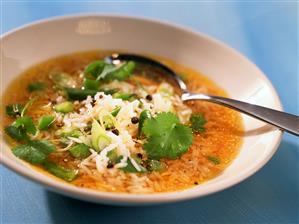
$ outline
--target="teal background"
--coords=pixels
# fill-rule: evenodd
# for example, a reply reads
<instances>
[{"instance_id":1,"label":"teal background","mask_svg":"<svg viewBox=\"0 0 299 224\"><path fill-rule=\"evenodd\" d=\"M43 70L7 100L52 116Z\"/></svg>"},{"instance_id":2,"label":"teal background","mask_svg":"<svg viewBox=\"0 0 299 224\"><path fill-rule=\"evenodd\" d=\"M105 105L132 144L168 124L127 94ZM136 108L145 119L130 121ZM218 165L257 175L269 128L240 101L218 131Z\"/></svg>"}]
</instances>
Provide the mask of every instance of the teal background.
<instances>
[{"instance_id":1,"label":"teal background","mask_svg":"<svg viewBox=\"0 0 299 224\"><path fill-rule=\"evenodd\" d=\"M238 185L221 192L202 198L190 201L164 205L145 207L116 207L93 204L72 199L50 192L40 186L21 177L0 165L1 185L1 198L0 223L101 223L105 224L122 223L140 223L144 224L165 223L185 223L299 223L299 145L298 138L285 134L278 151L267 165L257 173ZM159 19L190 27L214 37L224 42L241 52L260 67L272 82L279 94L285 110L291 113L299 114L298 87L298 2L286 1L277 2L271 1L258 1L251 2L231 1L227 2L213 1L198 2L194 1L175 2L165 1L104 1L100 2L90 1L1 1L1 9L2 25L1 30L2 34L12 29L37 20L62 15L88 12L124 14Z\"/></svg>"}]
</instances>

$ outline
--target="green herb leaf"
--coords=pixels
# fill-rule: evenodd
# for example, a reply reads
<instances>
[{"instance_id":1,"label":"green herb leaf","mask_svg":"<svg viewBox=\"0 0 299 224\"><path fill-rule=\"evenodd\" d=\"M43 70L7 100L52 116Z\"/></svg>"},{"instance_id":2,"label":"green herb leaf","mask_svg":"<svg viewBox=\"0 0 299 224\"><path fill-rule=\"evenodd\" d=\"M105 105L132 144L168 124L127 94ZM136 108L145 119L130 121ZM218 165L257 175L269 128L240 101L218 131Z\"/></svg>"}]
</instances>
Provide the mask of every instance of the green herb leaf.
<instances>
[{"instance_id":1,"label":"green herb leaf","mask_svg":"<svg viewBox=\"0 0 299 224\"><path fill-rule=\"evenodd\" d=\"M40 164L44 162L47 158L47 155L55 150L55 146L51 143L45 140L41 141L31 141L26 144L20 145L15 147L12 151L14 155L24 160L34 164Z\"/></svg>"},{"instance_id":2,"label":"green herb leaf","mask_svg":"<svg viewBox=\"0 0 299 224\"><path fill-rule=\"evenodd\" d=\"M131 61L127 61L129 62L124 63L121 67L114 72L113 71L112 78L112 79L116 79L121 81L126 79L130 77L132 75L134 70L136 66L135 62Z\"/></svg>"},{"instance_id":3,"label":"green herb leaf","mask_svg":"<svg viewBox=\"0 0 299 224\"><path fill-rule=\"evenodd\" d=\"M77 176L78 172L78 170L68 169L58 165L52 162L47 161L43 163L43 167L51 173L56 176L66 181L70 182L74 180Z\"/></svg>"},{"instance_id":4,"label":"green herb leaf","mask_svg":"<svg viewBox=\"0 0 299 224\"><path fill-rule=\"evenodd\" d=\"M159 113L155 118L147 119L144 124L143 131L147 138L147 142L144 146L149 158L158 160L162 158L176 159L177 158L187 151L189 147L192 143L192 132L190 128L180 124L178 117L172 113Z\"/></svg>"},{"instance_id":5,"label":"green herb leaf","mask_svg":"<svg viewBox=\"0 0 299 224\"><path fill-rule=\"evenodd\" d=\"M35 83L30 83L28 86L29 93L30 92L37 91L41 91L45 89L46 85L45 83L41 82L33 82Z\"/></svg>"},{"instance_id":6,"label":"green herb leaf","mask_svg":"<svg viewBox=\"0 0 299 224\"><path fill-rule=\"evenodd\" d=\"M195 132L204 132L205 130L205 129L204 125L206 124L206 120L203 114L197 113L193 114L192 114L190 118L191 126L192 130Z\"/></svg>"},{"instance_id":7,"label":"green herb leaf","mask_svg":"<svg viewBox=\"0 0 299 224\"><path fill-rule=\"evenodd\" d=\"M84 71L85 75L91 75L95 78L97 78L102 72L106 64L104 61L94 61L87 65L87 66Z\"/></svg>"},{"instance_id":8,"label":"green herb leaf","mask_svg":"<svg viewBox=\"0 0 299 224\"><path fill-rule=\"evenodd\" d=\"M220 164L220 162L221 162L219 158L215 156L207 156L207 159L214 163L216 165Z\"/></svg>"},{"instance_id":9,"label":"green herb leaf","mask_svg":"<svg viewBox=\"0 0 299 224\"><path fill-rule=\"evenodd\" d=\"M20 115L21 115L21 113L24 108L24 106L20 104L10 104L12 105L7 105L6 108L6 113L7 115L15 117L15 116Z\"/></svg>"},{"instance_id":10,"label":"green herb leaf","mask_svg":"<svg viewBox=\"0 0 299 224\"><path fill-rule=\"evenodd\" d=\"M69 149L70 154L74 157L77 158L83 159L88 157L91 153L90 154L89 148L88 146L82 143L78 144L77 144Z\"/></svg>"},{"instance_id":11,"label":"green herb leaf","mask_svg":"<svg viewBox=\"0 0 299 224\"><path fill-rule=\"evenodd\" d=\"M38 128L40 130L47 130L52 124L55 120L55 117L51 115L48 115L44 116L39 119Z\"/></svg>"},{"instance_id":12,"label":"green herb leaf","mask_svg":"<svg viewBox=\"0 0 299 224\"><path fill-rule=\"evenodd\" d=\"M25 116L17 118L13 124L13 126L17 127L18 128L22 127L23 128L27 131L25 132L31 133L29 134L35 135L37 131L37 130L33 122L32 118L27 116Z\"/></svg>"},{"instance_id":13,"label":"green herb leaf","mask_svg":"<svg viewBox=\"0 0 299 224\"><path fill-rule=\"evenodd\" d=\"M11 125L5 128L5 133L11 137L12 138L18 141L25 141L29 139L29 136L27 134L25 129L23 128L18 128L13 125Z\"/></svg>"}]
</instances>

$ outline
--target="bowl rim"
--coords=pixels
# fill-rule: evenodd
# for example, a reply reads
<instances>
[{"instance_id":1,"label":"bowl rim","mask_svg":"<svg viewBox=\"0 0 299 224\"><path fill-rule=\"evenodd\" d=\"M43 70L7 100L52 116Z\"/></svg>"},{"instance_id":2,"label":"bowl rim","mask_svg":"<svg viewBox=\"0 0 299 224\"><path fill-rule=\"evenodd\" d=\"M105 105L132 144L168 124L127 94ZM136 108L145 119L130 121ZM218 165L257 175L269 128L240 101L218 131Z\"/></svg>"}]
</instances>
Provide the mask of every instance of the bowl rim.
<instances>
[{"instance_id":1,"label":"bowl rim","mask_svg":"<svg viewBox=\"0 0 299 224\"><path fill-rule=\"evenodd\" d=\"M245 169L237 175L228 180L219 181L218 185L210 187L207 191L200 191L196 190L196 187L180 191L146 194L115 193L98 191L90 189L77 187L68 183L57 181L50 177L48 178L43 178L28 169L23 169L22 160L18 163L3 155L1 146L0 163L12 170L19 175L38 183L51 190L75 198L77 198L93 202L98 202L108 204L113 204L126 205L167 203L177 201L192 199L204 196L224 190L241 182L254 174L264 166L271 158L276 151L281 141L283 135L283 131L277 131L274 141L272 141L272 149L268 154L253 167ZM65 20L81 19L95 17L108 19L110 18L117 19L138 20L142 22L165 26L206 39L219 47L223 48L243 60L244 60L256 69L259 77L270 89L276 109L283 111L282 105L278 95L275 89L270 81L262 71L252 62L245 56L223 42L186 26L175 24L171 22L158 19L149 18L141 16L134 16L122 14L106 13L78 13L69 15L59 16L52 17L28 23L22 26L13 29L5 33L0 35L1 43L4 38L8 37L18 31L49 23ZM1 136L1 145L3 144L4 140L3 136Z\"/></svg>"}]
</instances>

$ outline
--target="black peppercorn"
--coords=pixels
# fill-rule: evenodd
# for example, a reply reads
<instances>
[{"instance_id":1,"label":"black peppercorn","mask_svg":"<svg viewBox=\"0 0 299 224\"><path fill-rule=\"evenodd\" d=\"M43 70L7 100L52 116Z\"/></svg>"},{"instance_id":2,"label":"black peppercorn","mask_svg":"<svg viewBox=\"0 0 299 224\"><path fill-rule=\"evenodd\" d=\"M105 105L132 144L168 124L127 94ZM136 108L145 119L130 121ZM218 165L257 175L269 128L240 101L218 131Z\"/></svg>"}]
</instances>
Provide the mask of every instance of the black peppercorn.
<instances>
[{"instance_id":1,"label":"black peppercorn","mask_svg":"<svg viewBox=\"0 0 299 224\"><path fill-rule=\"evenodd\" d=\"M137 117L133 117L132 116L131 121L133 124L137 124L139 122L139 118Z\"/></svg>"},{"instance_id":2,"label":"black peppercorn","mask_svg":"<svg viewBox=\"0 0 299 224\"><path fill-rule=\"evenodd\" d=\"M108 163L107 168L110 169L108 168L113 168L115 166L111 163Z\"/></svg>"},{"instance_id":3,"label":"black peppercorn","mask_svg":"<svg viewBox=\"0 0 299 224\"><path fill-rule=\"evenodd\" d=\"M141 159L142 159L143 155L141 153L137 153L137 157Z\"/></svg>"},{"instance_id":4,"label":"black peppercorn","mask_svg":"<svg viewBox=\"0 0 299 224\"><path fill-rule=\"evenodd\" d=\"M152 96L151 95L147 95L146 98L149 102L150 101L152 100Z\"/></svg>"},{"instance_id":5,"label":"black peppercorn","mask_svg":"<svg viewBox=\"0 0 299 224\"><path fill-rule=\"evenodd\" d=\"M119 130L117 129L113 129L112 132L113 133L118 136L119 134Z\"/></svg>"}]
</instances>

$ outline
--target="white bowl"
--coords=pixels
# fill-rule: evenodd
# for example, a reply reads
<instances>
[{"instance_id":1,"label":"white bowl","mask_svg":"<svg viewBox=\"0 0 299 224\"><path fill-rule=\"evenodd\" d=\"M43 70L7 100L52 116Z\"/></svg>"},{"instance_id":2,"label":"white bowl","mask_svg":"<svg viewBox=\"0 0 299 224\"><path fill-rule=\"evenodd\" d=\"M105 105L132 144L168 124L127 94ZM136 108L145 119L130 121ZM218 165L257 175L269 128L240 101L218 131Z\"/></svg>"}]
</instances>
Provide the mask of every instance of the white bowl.
<instances>
[{"instance_id":1,"label":"white bowl","mask_svg":"<svg viewBox=\"0 0 299 224\"><path fill-rule=\"evenodd\" d=\"M243 56L225 45L207 36L179 26L158 21L124 16L98 15L80 15L46 20L25 26L7 33L1 37L2 47L1 55L3 59L1 96L7 85L23 71L33 65L53 57L74 52L98 49L120 49L136 53L148 53L163 56L200 71L216 82L229 93L231 97L253 103L281 110L282 106L275 90L263 73L252 63ZM246 132L246 136L240 153L231 165L219 176L195 188L177 192L151 194L147 195L107 193L76 187L66 183L55 180L38 172L14 156L6 142L2 141L2 153L0 159L3 164L20 175L42 184L47 188L54 191L71 197L94 202L119 205L149 204L179 201L204 196L230 187L249 177L262 167L274 154L280 142L282 135L281 131L270 128L263 123L243 115Z\"/></svg>"}]
</instances>

